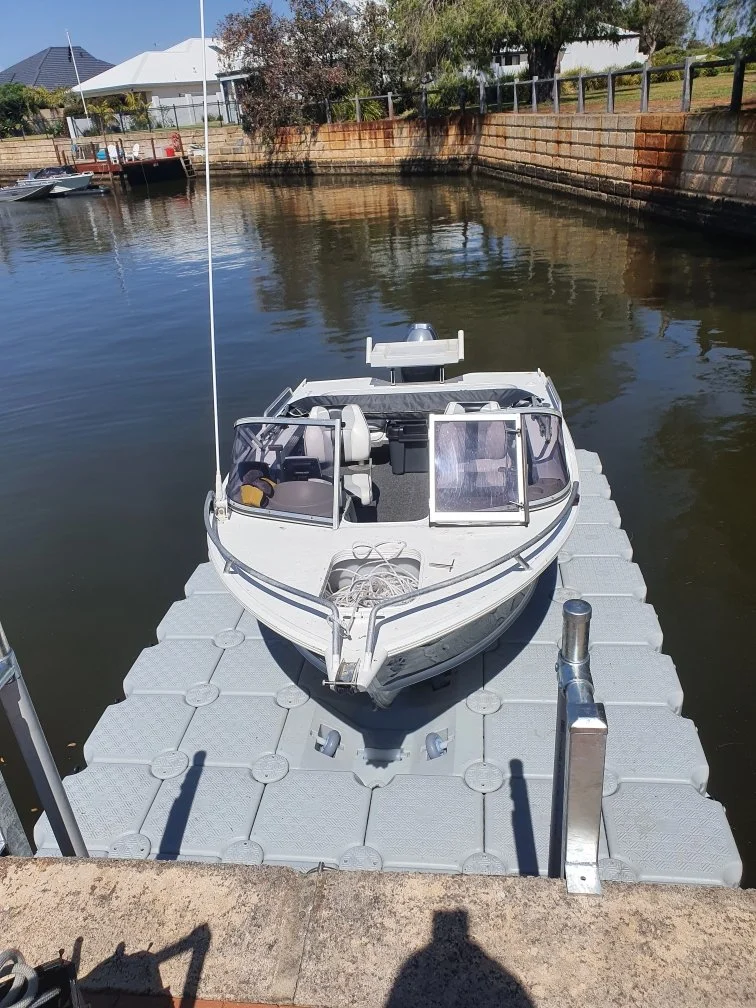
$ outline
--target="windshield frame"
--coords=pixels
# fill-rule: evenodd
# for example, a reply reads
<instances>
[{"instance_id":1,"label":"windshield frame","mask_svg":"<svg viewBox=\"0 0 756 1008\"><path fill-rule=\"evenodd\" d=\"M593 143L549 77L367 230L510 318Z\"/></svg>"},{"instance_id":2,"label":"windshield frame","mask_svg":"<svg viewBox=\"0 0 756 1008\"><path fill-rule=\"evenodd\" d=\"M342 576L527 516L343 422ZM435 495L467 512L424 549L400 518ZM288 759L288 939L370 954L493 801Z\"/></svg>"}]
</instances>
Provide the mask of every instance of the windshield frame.
<instances>
[{"instance_id":1,"label":"windshield frame","mask_svg":"<svg viewBox=\"0 0 756 1008\"><path fill-rule=\"evenodd\" d=\"M333 470L333 499L331 516L308 515L290 511L278 511L272 506L262 508L246 505L227 497L228 505L232 511L247 516L269 520L287 521L336 529L339 525L341 508L341 430L343 425L340 418L318 419L306 417L301 418L278 416L251 416L238 419L234 424L234 441L236 437L236 427L258 424L272 428L279 427L323 427L333 429L334 447ZM271 500L275 501L275 494ZM257 435L252 435L255 440Z\"/></svg>"},{"instance_id":2,"label":"windshield frame","mask_svg":"<svg viewBox=\"0 0 756 1008\"><path fill-rule=\"evenodd\" d=\"M429 414L429 520L431 525L527 525L529 521L529 504L527 499L526 458L522 419L523 410L500 410L488 412L479 411L462 414ZM516 509L512 511L481 510L477 511L438 511L436 500L437 478L435 463L436 457L436 438L437 424L501 422L513 424L516 441L517 500Z\"/></svg>"}]
</instances>

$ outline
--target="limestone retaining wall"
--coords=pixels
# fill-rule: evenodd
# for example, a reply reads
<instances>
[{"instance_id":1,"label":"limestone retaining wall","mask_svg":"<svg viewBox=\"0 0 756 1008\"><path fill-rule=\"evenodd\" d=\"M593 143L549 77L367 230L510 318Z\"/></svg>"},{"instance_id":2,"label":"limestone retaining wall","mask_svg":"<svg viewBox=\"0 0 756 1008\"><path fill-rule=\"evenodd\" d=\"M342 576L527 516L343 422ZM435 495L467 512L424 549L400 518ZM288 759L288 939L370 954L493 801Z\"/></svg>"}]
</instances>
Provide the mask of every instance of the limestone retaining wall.
<instances>
[{"instance_id":1,"label":"limestone retaining wall","mask_svg":"<svg viewBox=\"0 0 756 1008\"><path fill-rule=\"evenodd\" d=\"M316 173L399 173L478 170L522 184L534 185L626 207L691 220L729 231L751 235L756 218L756 112L716 113L562 115L493 113L484 116L470 115L435 121L399 120L284 128L269 142L245 133L240 127L214 127L210 132L210 158L215 172ZM0 140L0 178L56 162L56 144L60 157L70 156L70 141L39 138ZM127 134L127 146L139 141L148 152L153 141L161 152L174 130ZM202 129L181 129L185 149L203 143Z\"/></svg>"}]
</instances>

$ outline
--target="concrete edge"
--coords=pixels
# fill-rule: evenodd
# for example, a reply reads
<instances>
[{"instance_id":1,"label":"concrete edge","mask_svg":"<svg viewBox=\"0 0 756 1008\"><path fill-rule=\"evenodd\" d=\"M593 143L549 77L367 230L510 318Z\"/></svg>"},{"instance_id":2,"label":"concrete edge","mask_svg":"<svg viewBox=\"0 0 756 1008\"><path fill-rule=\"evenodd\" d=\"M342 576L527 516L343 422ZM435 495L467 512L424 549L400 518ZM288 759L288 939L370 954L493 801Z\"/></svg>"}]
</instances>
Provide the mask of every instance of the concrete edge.
<instances>
[{"instance_id":1,"label":"concrete edge","mask_svg":"<svg viewBox=\"0 0 756 1008\"><path fill-rule=\"evenodd\" d=\"M86 991L224 1001L369 1008L452 1004L546 1006L637 1004L676 1006L752 1005L756 986L756 892L715 888L605 884L603 898L568 897L561 881L529 878L425 875L326 871L305 876L283 868L169 862L7 858L0 861L0 921L6 946L17 946L35 964L62 954L78 958L81 983Z\"/></svg>"}]
</instances>

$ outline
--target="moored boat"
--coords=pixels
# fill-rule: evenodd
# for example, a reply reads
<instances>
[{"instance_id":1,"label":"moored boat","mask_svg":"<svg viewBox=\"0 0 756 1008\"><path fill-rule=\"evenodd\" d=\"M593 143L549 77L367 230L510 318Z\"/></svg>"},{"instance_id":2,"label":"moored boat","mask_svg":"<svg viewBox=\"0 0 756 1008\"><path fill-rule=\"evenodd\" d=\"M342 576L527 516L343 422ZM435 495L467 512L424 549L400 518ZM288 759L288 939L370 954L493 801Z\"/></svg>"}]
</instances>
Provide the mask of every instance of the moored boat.
<instances>
[{"instance_id":1,"label":"moored boat","mask_svg":"<svg viewBox=\"0 0 756 1008\"><path fill-rule=\"evenodd\" d=\"M439 341L429 325L412 326L407 342L367 344L367 363L390 370L390 379L361 378L302 382L295 390L287 389L261 415L236 422L230 471L221 489L208 496L206 518L210 557L225 587L260 621L294 643L324 674L329 688L368 693L377 705L387 707L401 689L460 665L495 641L525 608L539 578L553 562L575 523L579 474L574 447L552 381L540 371L469 373L445 381L444 368L464 358L464 336Z\"/></svg>"},{"instance_id":2,"label":"moored boat","mask_svg":"<svg viewBox=\"0 0 756 1008\"><path fill-rule=\"evenodd\" d=\"M25 178L18 180L18 185L24 187L30 187L40 182L52 182L53 184L50 195L57 196L85 190L90 186L94 176L94 172L78 172L72 165L56 165L29 172Z\"/></svg>"},{"instance_id":3,"label":"moored boat","mask_svg":"<svg viewBox=\"0 0 756 1008\"><path fill-rule=\"evenodd\" d=\"M42 181L27 185L22 185L18 183L6 187L0 188L0 201L5 202L29 201L46 197L50 194L54 184L53 182Z\"/></svg>"}]
</instances>

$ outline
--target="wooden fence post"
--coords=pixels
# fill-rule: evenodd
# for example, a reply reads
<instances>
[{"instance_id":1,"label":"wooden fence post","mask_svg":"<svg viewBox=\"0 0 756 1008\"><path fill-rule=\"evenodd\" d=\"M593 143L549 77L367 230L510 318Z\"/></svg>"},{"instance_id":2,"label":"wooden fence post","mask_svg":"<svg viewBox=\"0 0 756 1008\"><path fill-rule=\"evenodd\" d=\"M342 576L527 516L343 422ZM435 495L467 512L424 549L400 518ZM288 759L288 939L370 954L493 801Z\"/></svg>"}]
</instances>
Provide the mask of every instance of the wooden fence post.
<instances>
[{"instance_id":1,"label":"wooden fence post","mask_svg":"<svg viewBox=\"0 0 756 1008\"><path fill-rule=\"evenodd\" d=\"M388 119L394 119L394 114L393 93L389 92L387 95Z\"/></svg>"}]
</instances>

